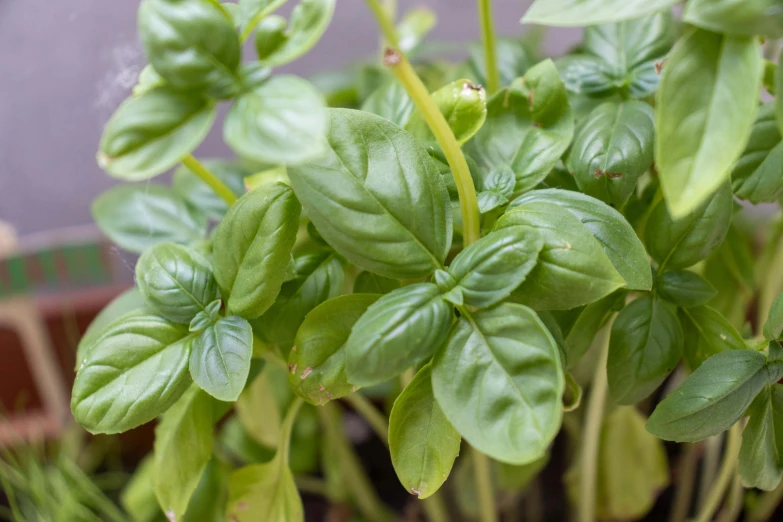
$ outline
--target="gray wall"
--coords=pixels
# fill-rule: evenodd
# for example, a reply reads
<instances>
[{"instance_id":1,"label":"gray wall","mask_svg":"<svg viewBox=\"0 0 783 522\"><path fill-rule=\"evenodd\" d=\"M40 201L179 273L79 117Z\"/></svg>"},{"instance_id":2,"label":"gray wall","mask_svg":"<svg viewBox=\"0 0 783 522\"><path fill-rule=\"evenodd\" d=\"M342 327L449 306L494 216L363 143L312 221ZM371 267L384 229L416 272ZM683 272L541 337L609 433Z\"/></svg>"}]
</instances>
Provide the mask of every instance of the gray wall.
<instances>
[{"instance_id":1,"label":"gray wall","mask_svg":"<svg viewBox=\"0 0 783 522\"><path fill-rule=\"evenodd\" d=\"M10 222L22 235L91 222L89 207L93 198L114 183L97 166L94 158L103 125L116 107L128 94L145 60L134 29L138 0L0 0L0 219ZM338 0L335 19L317 49L287 68L290 72L305 75L341 67L353 61L374 55L378 39L374 23L363 0ZM439 12L439 23L434 33L435 39L457 42L479 39L475 0L400 0L401 8L425 4ZM519 22L530 0L495 0L496 28L501 35L519 35L523 30ZM555 30L547 34L546 45L552 53L560 53L579 37L576 32ZM196 153L202 155L230 155L220 140L219 125L216 130Z\"/></svg>"}]
</instances>

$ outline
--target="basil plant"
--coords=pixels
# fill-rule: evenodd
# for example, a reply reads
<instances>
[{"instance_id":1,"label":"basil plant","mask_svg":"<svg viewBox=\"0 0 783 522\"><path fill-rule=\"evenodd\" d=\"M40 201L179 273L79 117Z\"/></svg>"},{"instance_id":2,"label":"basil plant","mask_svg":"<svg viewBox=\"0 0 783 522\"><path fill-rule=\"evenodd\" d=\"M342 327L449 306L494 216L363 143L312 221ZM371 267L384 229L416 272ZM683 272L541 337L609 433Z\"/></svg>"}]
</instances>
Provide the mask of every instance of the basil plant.
<instances>
[{"instance_id":1,"label":"basil plant","mask_svg":"<svg viewBox=\"0 0 783 522\"><path fill-rule=\"evenodd\" d=\"M349 409L365 417L389 451L374 460L389 462L419 512L433 522L510 517L542 491L537 475L561 471L546 464L554 450L568 466L563 486L573 521L642 519L670 484L675 490L672 519L735 520L747 505L749 520L765 520L783 489L783 348L783 276L783 223L778 206L750 207L783 199L783 97L783 64L775 61L783 29L781 0L689 0L681 10L677 0L536 0L524 15L523 24L587 27L575 52L555 60L541 58L535 38L496 38L489 0L477 1L483 41L470 47L466 62L446 62L426 39L436 14L422 7L397 17L394 1L365 0L383 33L379 59L307 80L278 71L315 47L330 23L337 0L298 0L288 16L276 14L286 0L140 0L137 29L148 61L131 95L106 124L96 159L109 176L128 182L101 195L93 206L95 220L111 241L139 256L134 287L102 311L80 343L71 406L76 421L93 434L117 434L156 420L154 448L123 493L123 505L133 520L303 522L302 492L323 496L344 520L393 521L402 502L384 503L348 438L343 417ZM193 153L217 123L236 159L195 158ZM148 181L174 169L171 183ZM697 444L664 446L662 440Z\"/></svg>"}]
</instances>

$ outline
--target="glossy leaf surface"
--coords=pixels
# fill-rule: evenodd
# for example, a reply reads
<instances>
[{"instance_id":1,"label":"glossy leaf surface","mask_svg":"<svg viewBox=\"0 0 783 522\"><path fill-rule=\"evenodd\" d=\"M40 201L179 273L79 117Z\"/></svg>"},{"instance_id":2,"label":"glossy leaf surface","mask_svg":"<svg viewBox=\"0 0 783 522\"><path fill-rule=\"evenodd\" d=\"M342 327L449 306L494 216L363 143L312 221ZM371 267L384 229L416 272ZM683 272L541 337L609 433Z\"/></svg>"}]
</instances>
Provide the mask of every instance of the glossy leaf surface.
<instances>
[{"instance_id":1,"label":"glossy leaf surface","mask_svg":"<svg viewBox=\"0 0 783 522\"><path fill-rule=\"evenodd\" d=\"M693 308L683 309L680 315L681 322L685 336L684 353L687 361L691 369L696 369L706 360L717 353L729 350L741 350L746 347L741 335L731 323L716 310L707 306L701 306Z\"/></svg>"},{"instance_id":2,"label":"glossy leaf surface","mask_svg":"<svg viewBox=\"0 0 783 522\"><path fill-rule=\"evenodd\" d=\"M718 292L711 283L696 273L689 271L683 270L681 271L668 271L663 273L656 281L656 290L662 298L679 306L686 307L693 307L707 304Z\"/></svg>"},{"instance_id":3,"label":"glossy leaf surface","mask_svg":"<svg viewBox=\"0 0 783 522\"><path fill-rule=\"evenodd\" d=\"M144 311L145 303L143 296L135 287L124 292L118 296L102 309L98 315L93 319L79 341L76 357L76 369L80 365L89 349L102 335L107 328L119 318L129 313L140 311Z\"/></svg>"},{"instance_id":4,"label":"glossy leaf surface","mask_svg":"<svg viewBox=\"0 0 783 522\"><path fill-rule=\"evenodd\" d=\"M239 10L240 26L244 29L243 36L245 36L264 18L283 6L288 0L238 0Z\"/></svg>"},{"instance_id":5,"label":"glossy leaf surface","mask_svg":"<svg viewBox=\"0 0 783 522\"><path fill-rule=\"evenodd\" d=\"M450 422L471 445L495 459L514 464L529 463L541 457L560 428L564 380L557 346L543 324L533 311L526 307L514 304L503 304L497 307L477 312L470 321L463 317L454 328L447 342L435 357L432 368L434 393L438 403Z\"/></svg>"},{"instance_id":6,"label":"glossy leaf surface","mask_svg":"<svg viewBox=\"0 0 783 522\"><path fill-rule=\"evenodd\" d=\"M676 4L678 0L536 0L526 13L521 22L525 23L558 26L583 26L631 19L667 9Z\"/></svg>"},{"instance_id":7,"label":"glossy leaf surface","mask_svg":"<svg viewBox=\"0 0 783 522\"><path fill-rule=\"evenodd\" d=\"M280 17L272 16L265 18L258 26L256 33L256 46L259 59L263 63L270 66L280 66L291 62L308 52L319 40L327 28L333 16L336 0L301 0L291 13L290 22L286 27L283 18L283 24L278 23Z\"/></svg>"},{"instance_id":8,"label":"glossy leaf surface","mask_svg":"<svg viewBox=\"0 0 783 522\"><path fill-rule=\"evenodd\" d=\"M250 362L253 351L253 332L249 323L240 317L233 316L218 320L216 324L203 331L192 343L189 367L192 378L203 390L219 400L229 402L237 400L246 383L250 368Z\"/></svg>"},{"instance_id":9,"label":"glossy leaf surface","mask_svg":"<svg viewBox=\"0 0 783 522\"><path fill-rule=\"evenodd\" d=\"M475 85L468 80L462 79L451 83L434 92L431 96L448 123L459 144L463 144L477 133L486 120L487 114L487 107L486 92L483 87ZM419 140L435 143L435 139L423 117L419 111L414 110L405 128Z\"/></svg>"},{"instance_id":10,"label":"glossy leaf surface","mask_svg":"<svg viewBox=\"0 0 783 522\"><path fill-rule=\"evenodd\" d=\"M695 0L688 3L683 15L683 21L702 28L721 33L742 36L762 35L772 38L783 38L783 7L778 0Z\"/></svg>"},{"instance_id":11,"label":"glossy leaf surface","mask_svg":"<svg viewBox=\"0 0 783 522\"><path fill-rule=\"evenodd\" d=\"M398 280L383 277L366 271L362 271L357 276L354 282L353 293L387 294L394 290L398 289L401 285Z\"/></svg>"},{"instance_id":12,"label":"glossy leaf surface","mask_svg":"<svg viewBox=\"0 0 783 522\"><path fill-rule=\"evenodd\" d=\"M732 187L735 196L755 204L766 202L775 202L783 197L783 143L780 130L777 122L773 102L762 105L753 127L748 144L731 173Z\"/></svg>"}]
</instances>

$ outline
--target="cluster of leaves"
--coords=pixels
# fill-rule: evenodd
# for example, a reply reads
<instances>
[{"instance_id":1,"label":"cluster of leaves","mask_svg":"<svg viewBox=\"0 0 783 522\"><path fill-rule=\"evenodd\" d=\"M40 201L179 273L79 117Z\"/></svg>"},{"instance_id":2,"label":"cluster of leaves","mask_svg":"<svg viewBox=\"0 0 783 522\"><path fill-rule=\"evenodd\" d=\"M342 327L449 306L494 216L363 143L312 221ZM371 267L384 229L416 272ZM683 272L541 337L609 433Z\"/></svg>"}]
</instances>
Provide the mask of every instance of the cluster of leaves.
<instances>
[{"instance_id":1,"label":"cluster of leaves","mask_svg":"<svg viewBox=\"0 0 783 522\"><path fill-rule=\"evenodd\" d=\"M636 470L600 468L604 480L634 484L640 501L620 503L598 484L601 516L626 519L643 515L668 477L660 439L692 442L724 432L749 414L738 469L745 486L774 489L783 475L783 408L782 301L775 302L761 337L747 340L739 332L756 287L751 250L736 222L737 200L777 202L783 193L783 101L760 104L762 89L782 89L783 65L764 64L760 37L783 37L779 2L688 1L681 25L670 12L675 0L537 0L523 19L531 24L588 26L579 51L556 61L537 61L525 42L500 39L496 50L501 89L489 95L481 85L490 73L481 48L462 65L423 59L415 67L432 95L425 101L394 72L405 57L314 81L272 73L316 44L331 19L335 0L300 0L288 20L272 13L285 1L141 0L138 31L150 62L133 94L107 123L97 160L110 175L126 181L145 181L182 163L169 186L147 183L117 187L99 197L93 208L98 225L120 246L141 254L136 270L137 286L104 310L80 343L71 407L76 420L93 433L120 433L158 418L154 454L133 482L138 499L129 511L155 496L169 520L181 520L195 501L235 520L293 521L304 518L293 471L312 471L321 450L327 483L346 480L351 457L333 400L381 390L394 400L387 428L391 458L403 487L421 499L433 496L451 474L462 440L492 458L499 481L520 489L543 465L568 409L563 398L605 371L589 354L605 348L609 397L618 406L604 419L600 454L650 455ZM431 126L430 109L441 113L469 168L483 237L470 244L460 210L471 207L452 172L453 156ZM190 155L214 124L218 102L232 102L224 121L224 139L241 160L199 162ZM435 21L430 12L418 10L401 21L398 53L421 51L420 41ZM681 363L693 373L658 405L648 422L633 405L651 396ZM369 520L385 517L365 506L372 492L348 486L348 495ZM782 283L764 280L759 308L766 311ZM255 33L257 60L241 62L242 40ZM214 441L248 465L229 471ZM773 230L769 251L773 263L778 242ZM213 427L234 408L217 437Z\"/></svg>"}]
</instances>

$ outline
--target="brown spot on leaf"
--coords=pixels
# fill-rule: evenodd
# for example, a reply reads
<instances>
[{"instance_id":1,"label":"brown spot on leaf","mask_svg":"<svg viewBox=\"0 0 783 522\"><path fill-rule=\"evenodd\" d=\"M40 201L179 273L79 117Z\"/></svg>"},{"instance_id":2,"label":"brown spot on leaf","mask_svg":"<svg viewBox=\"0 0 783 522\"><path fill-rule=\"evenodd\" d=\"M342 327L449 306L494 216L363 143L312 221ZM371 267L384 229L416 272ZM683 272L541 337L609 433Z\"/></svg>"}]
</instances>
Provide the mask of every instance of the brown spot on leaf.
<instances>
[{"instance_id":1,"label":"brown spot on leaf","mask_svg":"<svg viewBox=\"0 0 783 522\"><path fill-rule=\"evenodd\" d=\"M410 488L410 493L415 496L418 497L421 495L421 491L417 489L413 488Z\"/></svg>"},{"instance_id":2,"label":"brown spot on leaf","mask_svg":"<svg viewBox=\"0 0 783 522\"><path fill-rule=\"evenodd\" d=\"M606 176L611 179L618 179L622 177L623 175L623 173L617 172L605 172Z\"/></svg>"},{"instance_id":3,"label":"brown spot on leaf","mask_svg":"<svg viewBox=\"0 0 783 522\"><path fill-rule=\"evenodd\" d=\"M289 363L289 371L293 374L295 374L297 370L297 365L293 363Z\"/></svg>"},{"instance_id":4,"label":"brown spot on leaf","mask_svg":"<svg viewBox=\"0 0 783 522\"><path fill-rule=\"evenodd\" d=\"M165 513L166 518L171 522L176 522L177 518L175 512L172 510L167 510Z\"/></svg>"},{"instance_id":5,"label":"brown spot on leaf","mask_svg":"<svg viewBox=\"0 0 783 522\"><path fill-rule=\"evenodd\" d=\"M384 52L383 59L383 64L388 67L392 67L398 65L401 61L402 58L400 54L397 50L390 48L386 48Z\"/></svg>"},{"instance_id":6,"label":"brown spot on leaf","mask_svg":"<svg viewBox=\"0 0 783 522\"><path fill-rule=\"evenodd\" d=\"M311 367L307 367L302 373L300 378L303 380L313 371Z\"/></svg>"},{"instance_id":7,"label":"brown spot on leaf","mask_svg":"<svg viewBox=\"0 0 783 522\"><path fill-rule=\"evenodd\" d=\"M664 66L666 62L665 58L664 60L658 61L655 62L654 66L657 74L660 75Z\"/></svg>"},{"instance_id":8,"label":"brown spot on leaf","mask_svg":"<svg viewBox=\"0 0 783 522\"><path fill-rule=\"evenodd\" d=\"M597 167L594 172L594 176L596 179L600 179L602 177L603 173L600 168Z\"/></svg>"},{"instance_id":9,"label":"brown spot on leaf","mask_svg":"<svg viewBox=\"0 0 783 522\"><path fill-rule=\"evenodd\" d=\"M248 506L247 502L241 501L237 503L236 508L238 510L242 511L247 510Z\"/></svg>"}]
</instances>

